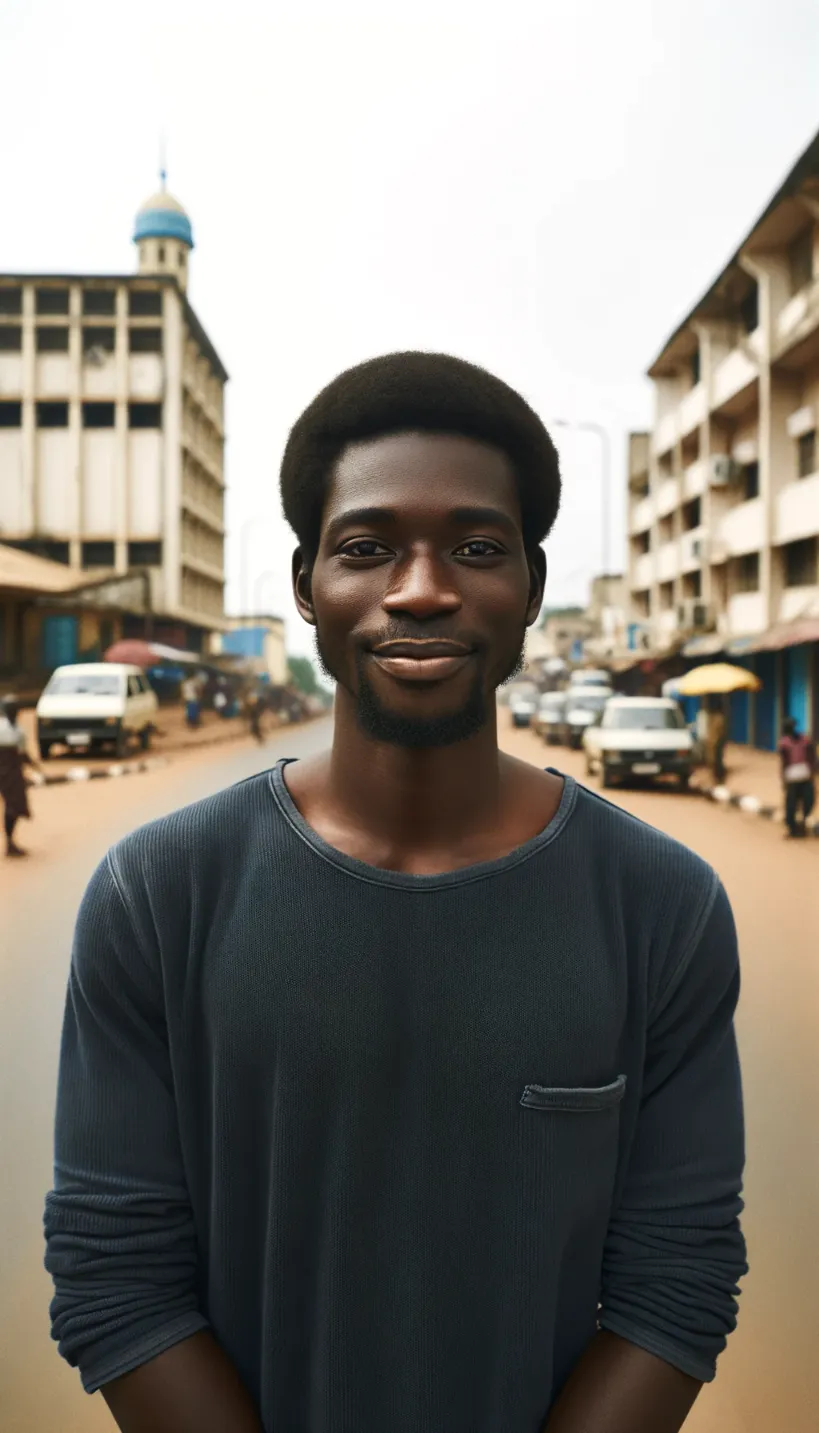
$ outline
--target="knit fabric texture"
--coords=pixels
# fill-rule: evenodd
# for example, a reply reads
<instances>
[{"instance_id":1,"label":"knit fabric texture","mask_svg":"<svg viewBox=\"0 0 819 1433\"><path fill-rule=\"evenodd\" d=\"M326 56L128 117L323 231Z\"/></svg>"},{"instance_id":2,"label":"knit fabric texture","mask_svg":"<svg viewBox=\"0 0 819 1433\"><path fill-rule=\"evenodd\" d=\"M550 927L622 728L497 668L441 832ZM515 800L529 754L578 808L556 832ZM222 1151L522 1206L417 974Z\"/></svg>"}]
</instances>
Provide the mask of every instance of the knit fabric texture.
<instances>
[{"instance_id":1,"label":"knit fabric texture","mask_svg":"<svg viewBox=\"0 0 819 1433\"><path fill-rule=\"evenodd\" d=\"M567 779L558 813L542 833L502 859L443 874L420 877L372 868L331 848L306 824L289 795L280 766L138 831L113 848L92 879L79 913L70 971L59 1075L54 1188L45 1201L46 1264L53 1277L52 1334L90 1392L208 1326L236 1366L272 1433L536 1433L576 1361L600 1325L705 1381L735 1322L737 1283L747 1266L738 1222L744 1147L740 1079L733 1024L739 981L735 930L728 900L713 871L692 853Z\"/></svg>"}]
</instances>

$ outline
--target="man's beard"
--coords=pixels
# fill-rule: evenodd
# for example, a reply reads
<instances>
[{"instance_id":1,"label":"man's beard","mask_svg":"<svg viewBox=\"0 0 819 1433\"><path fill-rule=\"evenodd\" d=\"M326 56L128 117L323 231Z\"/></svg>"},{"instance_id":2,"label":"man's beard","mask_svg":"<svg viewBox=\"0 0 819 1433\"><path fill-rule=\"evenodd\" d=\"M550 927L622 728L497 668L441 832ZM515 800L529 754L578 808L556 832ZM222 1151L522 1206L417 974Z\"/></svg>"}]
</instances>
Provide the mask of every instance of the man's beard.
<instances>
[{"instance_id":1,"label":"man's beard","mask_svg":"<svg viewBox=\"0 0 819 1433\"><path fill-rule=\"evenodd\" d=\"M390 711L380 700L368 678L364 652L357 653L356 665L358 684L355 693L333 670L316 631L316 650L319 663L324 675L345 688L356 701L359 726L364 733L374 741L413 750L428 750L457 744L477 734L487 724L488 710L484 682L484 659L479 655L475 662L475 678L467 697L457 711L434 717L410 717ZM497 686L510 682L523 671L525 660L525 633L514 656Z\"/></svg>"}]
</instances>

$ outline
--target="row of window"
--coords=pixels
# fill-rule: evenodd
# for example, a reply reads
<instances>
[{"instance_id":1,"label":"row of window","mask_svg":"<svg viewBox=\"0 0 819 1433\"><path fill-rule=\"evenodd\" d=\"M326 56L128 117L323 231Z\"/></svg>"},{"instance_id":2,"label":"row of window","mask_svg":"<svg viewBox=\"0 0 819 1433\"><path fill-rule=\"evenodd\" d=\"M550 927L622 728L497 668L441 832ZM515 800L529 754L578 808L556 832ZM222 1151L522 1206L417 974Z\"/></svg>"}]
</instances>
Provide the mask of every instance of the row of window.
<instances>
[{"instance_id":1,"label":"row of window","mask_svg":"<svg viewBox=\"0 0 819 1433\"><path fill-rule=\"evenodd\" d=\"M35 290L35 310L38 315L67 315L69 311L69 288L42 287ZM162 294L160 290L130 289L128 295L128 312L133 317L162 316ZM90 288L82 292L82 311L84 315L114 315L116 311L116 289ZM0 286L0 315L20 315L22 311L22 287Z\"/></svg>"},{"instance_id":2,"label":"row of window","mask_svg":"<svg viewBox=\"0 0 819 1433\"><path fill-rule=\"evenodd\" d=\"M6 544L27 553L66 565L70 564L70 544L66 541L42 539L22 540ZM86 569L115 567L115 542L111 540L95 540L81 543L81 565ZM148 541L135 541L127 543L127 563L130 568L153 567L162 566L163 546L161 540Z\"/></svg>"},{"instance_id":3,"label":"row of window","mask_svg":"<svg viewBox=\"0 0 819 1433\"><path fill-rule=\"evenodd\" d=\"M788 588L815 586L819 581L819 539L812 537L781 546L784 585ZM731 559L731 565L734 591L741 593L752 593L760 590L760 553L754 552ZM702 585L701 571L685 575L686 596L701 597ZM669 608L673 605L674 583L668 582L660 585L661 606Z\"/></svg>"},{"instance_id":4,"label":"row of window","mask_svg":"<svg viewBox=\"0 0 819 1433\"><path fill-rule=\"evenodd\" d=\"M35 333L36 352L69 352L69 327L62 325L36 326ZM159 353L163 351L162 336L163 332L160 327L129 328L128 335L128 348L131 353ZM82 330L82 349L85 354L101 349L106 352L113 352L115 348L116 329L112 326L84 326ZM22 326L3 324L0 328L0 352L22 352Z\"/></svg>"},{"instance_id":5,"label":"row of window","mask_svg":"<svg viewBox=\"0 0 819 1433\"><path fill-rule=\"evenodd\" d=\"M35 424L37 428L66 428L69 424L69 403L65 401L49 401L35 403ZM115 428L116 405L112 402L84 402L80 405L82 428ZM162 427L162 404L135 402L128 404L128 428L133 429L157 429ZM23 404L19 401L2 401L0 405L0 428L20 428L22 423Z\"/></svg>"}]
</instances>

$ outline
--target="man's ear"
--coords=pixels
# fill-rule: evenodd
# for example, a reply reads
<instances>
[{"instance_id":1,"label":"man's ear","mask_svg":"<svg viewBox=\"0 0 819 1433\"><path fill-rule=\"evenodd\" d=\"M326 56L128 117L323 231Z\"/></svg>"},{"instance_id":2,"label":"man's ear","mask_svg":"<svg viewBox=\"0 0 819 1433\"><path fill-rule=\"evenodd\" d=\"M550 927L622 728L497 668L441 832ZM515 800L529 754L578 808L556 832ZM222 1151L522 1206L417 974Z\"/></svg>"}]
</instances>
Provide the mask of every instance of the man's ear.
<instances>
[{"instance_id":1,"label":"man's ear","mask_svg":"<svg viewBox=\"0 0 819 1433\"><path fill-rule=\"evenodd\" d=\"M299 547L294 551L292 559L292 582L295 603L302 619L309 624L315 626L316 622L312 601L311 580L310 570L307 564L303 550Z\"/></svg>"},{"instance_id":2,"label":"man's ear","mask_svg":"<svg viewBox=\"0 0 819 1433\"><path fill-rule=\"evenodd\" d=\"M530 588L526 622L528 626L532 626L536 621L542 608L544 596L547 570L547 562L545 552L539 545L529 557L530 581Z\"/></svg>"}]
</instances>

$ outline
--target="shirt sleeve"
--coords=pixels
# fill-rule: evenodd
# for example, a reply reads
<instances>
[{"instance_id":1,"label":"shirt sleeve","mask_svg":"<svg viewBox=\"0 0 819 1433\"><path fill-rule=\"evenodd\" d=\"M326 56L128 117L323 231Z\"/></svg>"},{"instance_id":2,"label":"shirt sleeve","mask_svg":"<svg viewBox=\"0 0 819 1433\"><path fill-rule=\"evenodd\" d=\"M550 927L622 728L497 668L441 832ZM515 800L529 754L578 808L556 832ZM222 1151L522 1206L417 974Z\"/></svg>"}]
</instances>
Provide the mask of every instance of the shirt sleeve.
<instances>
[{"instance_id":1,"label":"shirt sleeve","mask_svg":"<svg viewBox=\"0 0 819 1433\"><path fill-rule=\"evenodd\" d=\"M715 1376L716 1360L736 1322L738 1281L747 1270L744 1240L739 1226L744 1149L741 1083L733 1020L740 987L735 925L724 888L719 887L693 950L678 962L656 998L649 1026L640 1113L619 1203L610 1222L603 1259L600 1325L704 1382Z\"/></svg>"},{"instance_id":2,"label":"shirt sleeve","mask_svg":"<svg viewBox=\"0 0 819 1433\"><path fill-rule=\"evenodd\" d=\"M90 1393L208 1325L196 1299L196 1246L193 1220L182 1164L158 962L142 949L109 859L98 869L83 899L74 940L61 1047L56 1120L54 1185L45 1207L46 1266L56 1285L51 1307L52 1335L68 1363L79 1367L85 1389Z\"/></svg>"}]
</instances>

